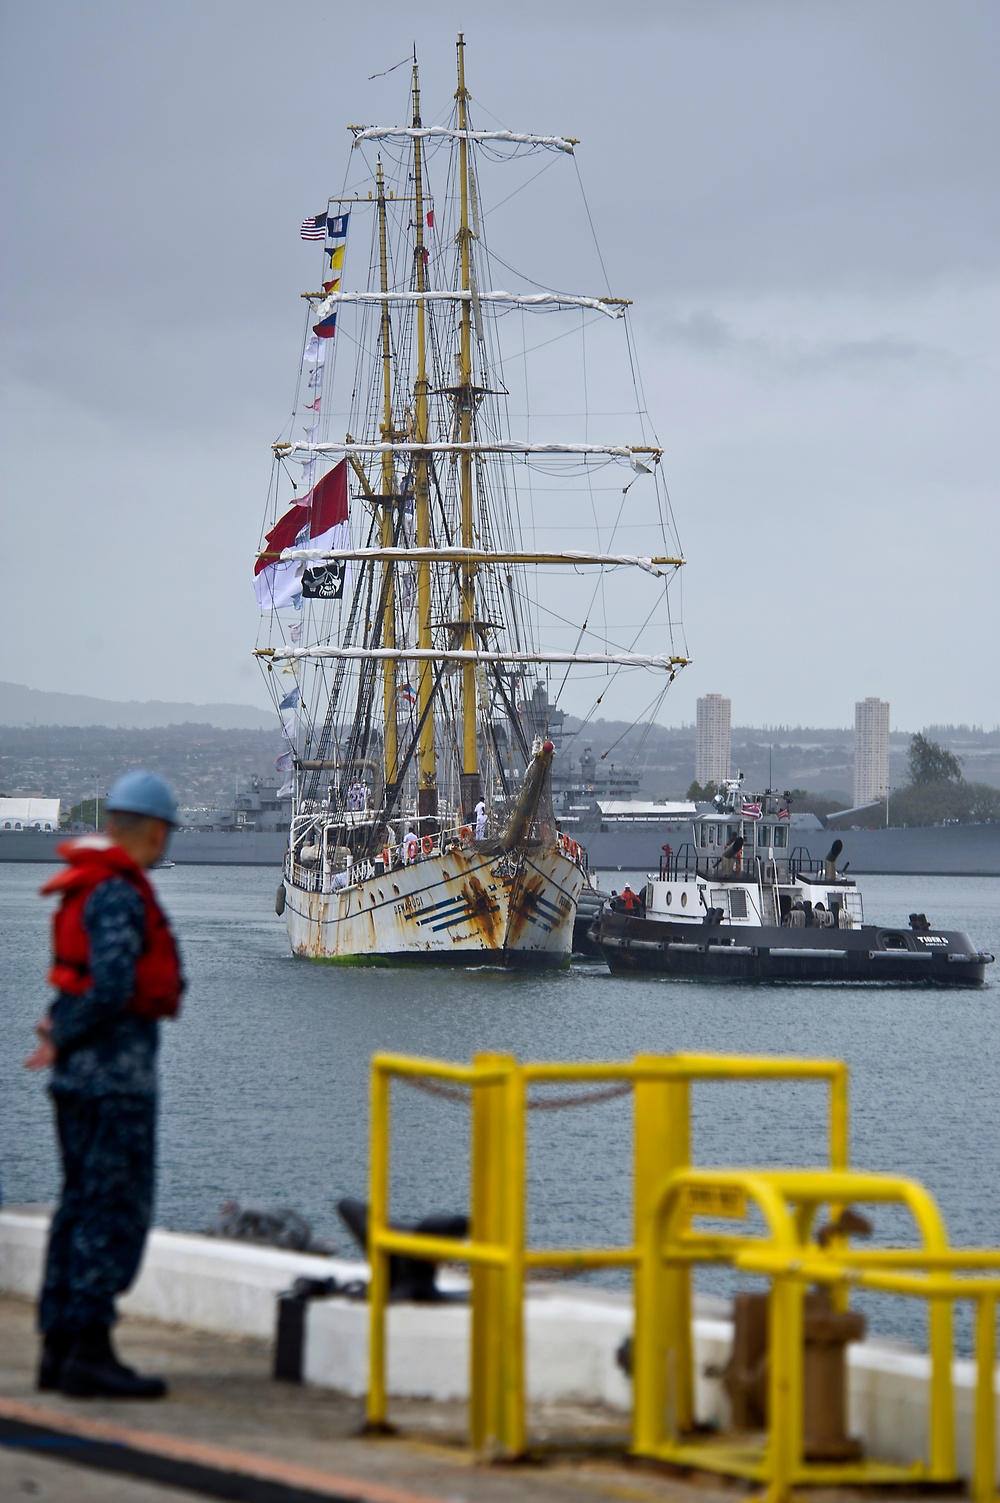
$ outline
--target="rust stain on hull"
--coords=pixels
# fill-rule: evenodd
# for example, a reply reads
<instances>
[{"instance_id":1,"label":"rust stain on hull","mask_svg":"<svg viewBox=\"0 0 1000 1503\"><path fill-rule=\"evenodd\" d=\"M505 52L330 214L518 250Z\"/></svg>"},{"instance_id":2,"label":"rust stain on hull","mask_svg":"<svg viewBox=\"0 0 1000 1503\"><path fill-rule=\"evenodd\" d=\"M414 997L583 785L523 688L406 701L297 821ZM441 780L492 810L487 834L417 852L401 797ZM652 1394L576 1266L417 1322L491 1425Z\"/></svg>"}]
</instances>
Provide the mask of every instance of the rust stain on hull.
<instances>
[{"instance_id":1,"label":"rust stain on hull","mask_svg":"<svg viewBox=\"0 0 1000 1503\"><path fill-rule=\"evenodd\" d=\"M479 878L473 875L463 886L461 890L467 906L470 924L477 930L488 947L495 950L502 941L502 931L500 923L501 907L488 892Z\"/></svg>"}]
</instances>

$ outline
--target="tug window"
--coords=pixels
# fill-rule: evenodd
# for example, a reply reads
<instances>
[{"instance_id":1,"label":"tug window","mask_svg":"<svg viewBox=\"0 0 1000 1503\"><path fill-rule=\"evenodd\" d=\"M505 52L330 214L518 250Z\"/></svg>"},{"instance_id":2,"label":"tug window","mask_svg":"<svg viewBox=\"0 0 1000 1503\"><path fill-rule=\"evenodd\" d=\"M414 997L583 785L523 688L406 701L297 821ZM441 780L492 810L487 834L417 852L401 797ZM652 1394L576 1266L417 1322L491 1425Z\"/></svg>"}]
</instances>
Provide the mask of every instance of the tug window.
<instances>
[{"instance_id":1,"label":"tug window","mask_svg":"<svg viewBox=\"0 0 1000 1503\"><path fill-rule=\"evenodd\" d=\"M786 848L788 841L788 829L786 825L776 825L773 831L773 845L775 849L780 848Z\"/></svg>"}]
</instances>

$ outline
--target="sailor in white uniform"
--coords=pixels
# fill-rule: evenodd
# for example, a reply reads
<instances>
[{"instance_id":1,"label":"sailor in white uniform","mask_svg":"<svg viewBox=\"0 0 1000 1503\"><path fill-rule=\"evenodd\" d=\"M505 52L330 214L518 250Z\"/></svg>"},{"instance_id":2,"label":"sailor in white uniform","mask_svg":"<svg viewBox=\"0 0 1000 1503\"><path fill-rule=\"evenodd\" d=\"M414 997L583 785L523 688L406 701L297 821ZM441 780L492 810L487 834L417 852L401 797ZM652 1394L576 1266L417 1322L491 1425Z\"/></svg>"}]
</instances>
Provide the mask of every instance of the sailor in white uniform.
<instances>
[{"instance_id":1,"label":"sailor in white uniform","mask_svg":"<svg viewBox=\"0 0 1000 1503\"><path fill-rule=\"evenodd\" d=\"M408 829L403 838L403 847L406 864L412 864L416 862L419 849L419 843L418 838L412 830Z\"/></svg>"},{"instance_id":2,"label":"sailor in white uniform","mask_svg":"<svg viewBox=\"0 0 1000 1503\"><path fill-rule=\"evenodd\" d=\"M484 840L486 836L486 804L481 798L474 809L475 821L475 834L478 841Z\"/></svg>"}]
</instances>

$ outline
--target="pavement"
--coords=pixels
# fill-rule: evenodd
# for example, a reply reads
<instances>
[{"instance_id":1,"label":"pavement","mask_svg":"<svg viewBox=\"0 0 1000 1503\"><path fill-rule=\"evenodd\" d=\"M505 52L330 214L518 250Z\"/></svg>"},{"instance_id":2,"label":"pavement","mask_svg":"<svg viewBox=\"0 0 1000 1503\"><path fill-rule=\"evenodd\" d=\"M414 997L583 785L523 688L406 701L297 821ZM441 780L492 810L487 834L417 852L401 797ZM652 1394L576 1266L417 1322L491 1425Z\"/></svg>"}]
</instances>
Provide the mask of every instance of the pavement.
<instances>
[{"instance_id":1,"label":"pavement","mask_svg":"<svg viewBox=\"0 0 1000 1503\"><path fill-rule=\"evenodd\" d=\"M270 1341L222 1336L130 1318L121 1321L116 1340L123 1358L141 1370L166 1376L171 1394L162 1402L75 1400L34 1390L38 1345L30 1302L0 1295L0 1499L67 1503L167 1503L222 1497L252 1503L317 1503L318 1498L353 1503L511 1503L530 1498L545 1503L608 1499L653 1503L735 1503L747 1490L717 1478L684 1476L627 1457L628 1429L621 1414L585 1406L533 1406L529 1415L533 1457L516 1465L479 1465L465 1443L465 1406L408 1400L393 1403L389 1416L398 1433L376 1437L362 1435L363 1403L331 1391L273 1380Z\"/></svg>"}]
</instances>

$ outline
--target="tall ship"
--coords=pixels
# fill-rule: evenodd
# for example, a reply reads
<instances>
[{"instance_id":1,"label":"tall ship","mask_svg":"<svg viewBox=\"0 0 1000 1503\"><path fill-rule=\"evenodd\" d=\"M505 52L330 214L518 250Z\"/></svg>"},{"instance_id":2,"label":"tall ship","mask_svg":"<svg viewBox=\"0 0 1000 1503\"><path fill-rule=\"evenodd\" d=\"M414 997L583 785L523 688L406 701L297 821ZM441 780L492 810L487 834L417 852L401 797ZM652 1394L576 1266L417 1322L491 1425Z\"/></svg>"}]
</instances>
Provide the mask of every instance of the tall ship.
<instances>
[{"instance_id":1,"label":"tall ship","mask_svg":"<svg viewBox=\"0 0 1000 1503\"><path fill-rule=\"evenodd\" d=\"M255 580L263 620L256 650L289 748L281 760L292 811L278 906L296 954L345 963L425 962L544 967L566 963L586 873L582 846L558 823L552 799L555 741L523 709L539 682L553 707L606 704L634 670L654 681L629 702L636 718L655 710L685 659L673 640L667 587L681 564L656 442L640 396L626 298L559 290L562 271L591 261L603 271L578 173L568 184L581 197L574 231L549 169L575 163L575 138L516 131L474 118L459 37L457 91L444 123L424 124L414 58L407 125L355 127L344 190L302 224L302 236L323 244L320 287L303 294L307 310L292 420L273 448L272 482ZM511 229L528 225L556 263L525 274ZM636 416L615 436L597 432L596 409L619 417L627 406Z\"/></svg>"}]
</instances>

